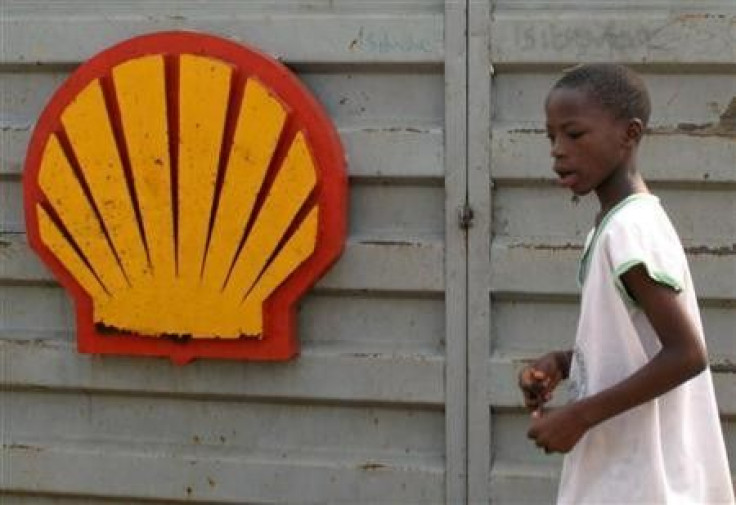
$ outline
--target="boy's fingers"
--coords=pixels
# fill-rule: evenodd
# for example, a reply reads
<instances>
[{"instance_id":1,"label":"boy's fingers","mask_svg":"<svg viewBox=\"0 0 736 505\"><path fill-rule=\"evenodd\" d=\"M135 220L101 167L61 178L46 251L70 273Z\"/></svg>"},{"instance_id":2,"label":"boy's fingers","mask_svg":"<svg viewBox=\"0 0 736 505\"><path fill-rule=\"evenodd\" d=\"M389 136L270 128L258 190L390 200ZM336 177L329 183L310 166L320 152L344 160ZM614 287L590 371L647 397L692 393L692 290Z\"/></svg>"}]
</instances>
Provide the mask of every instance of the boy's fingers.
<instances>
[{"instance_id":1,"label":"boy's fingers","mask_svg":"<svg viewBox=\"0 0 736 505\"><path fill-rule=\"evenodd\" d=\"M519 382L522 387L526 387L534 385L538 385L540 382L548 384L552 379L543 371L529 366L527 366L520 372L519 377Z\"/></svg>"},{"instance_id":2,"label":"boy's fingers","mask_svg":"<svg viewBox=\"0 0 736 505\"><path fill-rule=\"evenodd\" d=\"M525 396L525 406L528 410L532 411L540 409L543 403L538 397L531 397L527 396L526 398Z\"/></svg>"},{"instance_id":3,"label":"boy's fingers","mask_svg":"<svg viewBox=\"0 0 736 505\"><path fill-rule=\"evenodd\" d=\"M519 376L521 381L528 382L532 381L534 376L535 369L530 366L526 366L526 367L522 369Z\"/></svg>"},{"instance_id":4,"label":"boy's fingers","mask_svg":"<svg viewBox=\"0 0 736 505\"><path fill-rule=\"evenodd\" d=\"M526 394L524 397L525 405L528 408L536 408L539 403L538 398L535 396L530 395Z\"/></svg>"}]
</instances>

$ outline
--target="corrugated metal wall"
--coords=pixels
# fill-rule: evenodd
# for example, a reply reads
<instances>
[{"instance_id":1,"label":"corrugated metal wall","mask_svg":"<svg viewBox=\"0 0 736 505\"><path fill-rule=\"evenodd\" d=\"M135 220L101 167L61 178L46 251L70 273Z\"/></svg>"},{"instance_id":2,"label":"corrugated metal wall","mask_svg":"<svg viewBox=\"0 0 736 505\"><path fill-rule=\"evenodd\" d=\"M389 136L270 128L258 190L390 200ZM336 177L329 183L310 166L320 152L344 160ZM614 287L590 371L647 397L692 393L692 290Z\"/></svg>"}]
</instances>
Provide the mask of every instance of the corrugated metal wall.
<instances>
[{"instance_id":1,"label":"corrugated metal wall","mask_svg":"<svg viewBox=\"0 0 736 505\"><path fill-rule=\"evenodd\" d=\"M654 96L653 131L642 147L642 168L674 219L689 252L702 303L730 457L736 462L736 128L736 12L733 0L469 0L412 0L166 1L0 0L2 36L0 60L0 360L1 499L4 504L321 502L424 503L549 503L554 495L561 458L541 455L525 439L527 421L514 383L520 360L572 342L577 314L576 262L595 207L592 199L576 203L551 180L541 101L561 69L579 61L623 61L641 70ZM202 361L180 368L160 359L92 357L75 353L72 310L65 294L30 252L25 242L20 189L24 150L36 118L53 91L78 64L101 49L135 34L170 29L198 29L252 44L289 64L323 103L338 128L350 160L350 233L344 257L303 303L299 318L303 355L286 365ZM467 233L457 226L457 211L467 199L474 211L473 225Z\"/></svg>"},{"instance_id":2,"label":"corrugated metal wall","mask_svg":"<svg viewBox=\"0 0 736 505\"><path fill-rule=\"evenodd\" d=\"M24 1L2 0L0 215L0 340L2 364L2 502L9 504L144 502L261 503L365 503L463 501L465 490L465 359L464 240L457 226L445 232L465 191L464 91L464 9L438 0L416 2L314 1ZM350 163L350 233L344 257L302 304L298 321L303 354L294 362L277 364L201 361L180 368L163 359L95 357L75 353L73 312L68 298L27 247L22 213L21 176L25 147L37 117L50 95L78 64L104 48L137 34L170 29L196 29L248 43L280 58L296 72L326 108L340 132ZM445 24L455 39L444 40ZM455 162L445 171L445 156ZM445 124L454 126L445 137Z\"/></svg>"},{"instance_id":3,"label":"corrugated metal wall","mask_svg":"<svg viewBox=\"0 0 736 505\"><path fill-rule=\"evenodd\" d=\"M469 119L471 205L477 208L478 226L470 232L470 320L477 319L470 333L469 348L485 352L485 364L480 352L470 352L470 391L487 389L484 409L474 408L470 399L470 496L485 502L488 474L494 503L552 503L562 458L546 456L525 440L528 423L514 388L520 359L533 357L552 348L570 348L576 327L578 291L575 281L576 262L596 210L595 197L572 202L568 191L554 187L542 105L546 93L563 68L582 61L618 61L630 64L643 74L653 98L652 131L641 147L641 169L669 212L687 249L699 293L731 465L736 463L736 246L736 4L732 1L617 1L609 0L567 1L501 0L471 7L469 102L483 110ZM477 447L492 446L490 475L483 466L488 461ZM480 64L484 60L492 62L495 74L491 79ZM482 278L484 257L490 257L490 278ZM477 166L490 166L490 179Z\"/></svg>"}]
</instances>

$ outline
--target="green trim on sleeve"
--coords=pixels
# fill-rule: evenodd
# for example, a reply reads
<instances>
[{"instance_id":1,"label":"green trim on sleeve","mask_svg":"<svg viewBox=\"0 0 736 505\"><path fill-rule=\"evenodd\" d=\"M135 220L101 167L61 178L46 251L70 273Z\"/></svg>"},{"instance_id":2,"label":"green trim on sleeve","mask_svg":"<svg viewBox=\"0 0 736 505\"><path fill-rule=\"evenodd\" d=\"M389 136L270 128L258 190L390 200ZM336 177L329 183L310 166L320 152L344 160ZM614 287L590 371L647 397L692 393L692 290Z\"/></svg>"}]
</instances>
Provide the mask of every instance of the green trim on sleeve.
<instances>
[{"instance_id":1,"label":"green trim on sleeve","mask_svg":"<svg viewBox=\"0 0 736 505\"><path fill-rule=\"evenodd\" d=\"M620 294L626 303L631 306L638 306L637 302L629 294L622 282L621 276L635 266L640 264L644 266L648 276L657 283L670 288L677 293L683 292L683 288L682 284L671 276L664 272L656 272L651 269L645 260L637 258L625 262L614 270L614 274L615 284Z\"/></svg>"}]
</instances>

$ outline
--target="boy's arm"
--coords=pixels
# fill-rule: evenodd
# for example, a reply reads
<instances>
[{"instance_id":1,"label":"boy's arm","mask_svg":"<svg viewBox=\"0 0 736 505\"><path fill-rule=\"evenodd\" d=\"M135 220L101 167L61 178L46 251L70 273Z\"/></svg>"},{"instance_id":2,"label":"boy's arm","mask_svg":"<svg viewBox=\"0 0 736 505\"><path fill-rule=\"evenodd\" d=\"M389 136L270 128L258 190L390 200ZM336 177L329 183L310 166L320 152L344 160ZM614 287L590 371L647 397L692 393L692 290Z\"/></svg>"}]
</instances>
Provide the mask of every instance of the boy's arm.
<instances>
[{"instance_id":1,"label":"boy's arm","mask_svg":"<svg viewBox=\"0 0 736 505\"><path fill-rule=\"evenodd\" d=\"M650 278L642 265L637 265L622 275L622 280L626 288L648 317L662 344L662 348L654 358L639 370L618 384L596 394L549 413L534 421L529 432L529 437L535 439L538 445L548 451L568 452L588 429L612 417L660 396L697 375L707 367L707 357L698 335L698 330L678 294L670 288L657 283Z\"/></svg>"}]
</instances>

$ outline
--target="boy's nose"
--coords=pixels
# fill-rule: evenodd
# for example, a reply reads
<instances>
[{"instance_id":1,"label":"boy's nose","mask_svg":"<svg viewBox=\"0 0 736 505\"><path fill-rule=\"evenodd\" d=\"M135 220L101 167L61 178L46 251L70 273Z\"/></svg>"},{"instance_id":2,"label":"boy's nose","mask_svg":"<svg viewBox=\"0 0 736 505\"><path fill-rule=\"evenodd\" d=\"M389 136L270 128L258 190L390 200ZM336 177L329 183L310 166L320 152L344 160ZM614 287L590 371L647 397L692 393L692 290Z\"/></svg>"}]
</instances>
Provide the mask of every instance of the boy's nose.
<instances>
[{"instance_id":1,"label":"boy's nose","mask_svg":"<svg viewBox=\"0 0 736 505\"><path fill-rule=\"evenodd\" d=\"M564 151L559 140L552 141L550 153L551 157L555 158L556 159L561 157L564 155Z\"/></svg>"}]
</instances>

